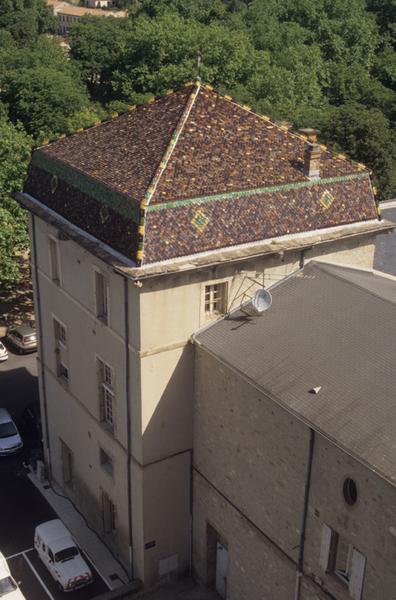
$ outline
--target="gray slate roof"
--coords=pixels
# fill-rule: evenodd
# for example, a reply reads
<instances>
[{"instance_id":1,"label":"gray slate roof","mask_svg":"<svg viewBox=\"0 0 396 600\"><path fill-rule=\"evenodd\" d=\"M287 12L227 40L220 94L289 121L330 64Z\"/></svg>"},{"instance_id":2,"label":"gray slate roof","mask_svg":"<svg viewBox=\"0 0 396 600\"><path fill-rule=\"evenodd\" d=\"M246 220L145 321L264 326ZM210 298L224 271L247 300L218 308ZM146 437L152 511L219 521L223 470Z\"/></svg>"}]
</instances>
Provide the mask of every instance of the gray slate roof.
<instances>
[{"instance_id":1,"label":"gray slate roof","mask_svg":"<svg viewBox=\"0 0 396 600\"><path fill-rule=\"evenodd\" d=\"M321 263L311 262L303 269L272 288L273 305L260 317L247 317L239 310L195 335L195 341L244 376L286 408L388 479L396 482L396 281L371 272ZM310 388L321 386L319 394L309 393Z\"/></svg>"},{"instance_id":2,"label":"gray slate roof","mask_svg":"<svg viewBox=\"0 0 396 600\"><path fill-rule=\"evenodd\" d=\"M386 235L380 235L376 237L375 246L374 269L394 275L396 275L396 233L395 231ZM396 221L396 207L392 207L390 208L382 208L382 214L383 218L394 222ZM385 206L389 203L382 203Z\"/></svg>"}]
</instances>

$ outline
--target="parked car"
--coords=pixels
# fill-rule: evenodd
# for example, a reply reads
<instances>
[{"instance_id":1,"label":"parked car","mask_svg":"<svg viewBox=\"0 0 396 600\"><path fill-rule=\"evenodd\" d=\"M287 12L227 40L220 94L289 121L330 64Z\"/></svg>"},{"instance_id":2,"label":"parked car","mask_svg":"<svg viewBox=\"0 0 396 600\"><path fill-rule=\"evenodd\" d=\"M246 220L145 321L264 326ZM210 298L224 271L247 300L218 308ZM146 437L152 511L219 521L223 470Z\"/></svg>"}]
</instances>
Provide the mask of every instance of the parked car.
<instances>
[{"instance_id":1,"label":"parked car","mask_svg":"<svg viewBox=\"0 0 396 600\"><path fill-rule=\"evenodd\" d=\"M4 557L0 551L0 598L6 600L25 600L25 598L21 592L17 584L11 574L7 563Z\"/></svg>"},{"instance_id":2,"label":"parked car","mask_svg":"<svg viewBox=\"0 0 396 600\"><path fill-rule=\"evenodd\" d=\"M10 455L17 452L22 449L23 443L17 428L8 411L4 408L0 408L0 456Z\"/></svg>"},{"instance_id":3,"label":"parked car","mask_svg":"<svg viewBox=\"0 0 396 600\"><path fill-rule=\"evenodd\" d=\"M7 333L7 340L9 340L17 350L21 354L27 352L37 351L37 336L35 328L29 324L27 325L22 325L12 329Z\"/></svg>"},{"instance_id":4,"label":"parked car","mask_svg":"<svg viewBox=\"0 0 396 600\"><path fill-rule=\"evenodd\" d=\"M71 534L60 519L55 519L38 525L35 530L34 545L40 558L55 580L62 591L72 591L92 583L93 579L92 572L82 556L78 547Z\"/></svg>"},{"instance_id":5,"label":"parked car","mask_svg":"<svg viewBox=\"0 0 396 600\"><path fill-rule=\"evenodd\" d=\"M8 352L3 343L0 340L0 362L2 362L8 359Z\"/></svg>"}]
</instances>

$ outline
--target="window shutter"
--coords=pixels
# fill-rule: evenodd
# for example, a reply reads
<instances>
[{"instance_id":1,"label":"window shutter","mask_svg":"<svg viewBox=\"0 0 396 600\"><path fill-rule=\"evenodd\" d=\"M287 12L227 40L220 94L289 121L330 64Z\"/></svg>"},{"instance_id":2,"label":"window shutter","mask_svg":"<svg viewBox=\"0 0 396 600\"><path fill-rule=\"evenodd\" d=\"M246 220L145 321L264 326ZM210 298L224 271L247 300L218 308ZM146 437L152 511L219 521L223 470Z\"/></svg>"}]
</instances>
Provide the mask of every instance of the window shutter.
<instances>
[{"instance_id":1,"label":"window shutter","mask_svg":"<svg viewBox=\"0 0 396 600\"><path fill-rule=\"evenodd\" d=\"M366 560L365 556L359 552L355 549L353 549L351 575L349 583L349 590L351 597L355 600L361 600L362 594L364 576Z\"/></svg>"},{"instance_id":2,"label":"window shutter","mask_svg":"<svg viewBox=\"0 0 396 600\"><path fill-rule=\"evenodd\" d=\"M328 571L330 556L331 546L333 533L332 529L325 524L322 524L322 533L320 553L320 566L323 571L326 572Z\"/></svg>"}]
</instances>

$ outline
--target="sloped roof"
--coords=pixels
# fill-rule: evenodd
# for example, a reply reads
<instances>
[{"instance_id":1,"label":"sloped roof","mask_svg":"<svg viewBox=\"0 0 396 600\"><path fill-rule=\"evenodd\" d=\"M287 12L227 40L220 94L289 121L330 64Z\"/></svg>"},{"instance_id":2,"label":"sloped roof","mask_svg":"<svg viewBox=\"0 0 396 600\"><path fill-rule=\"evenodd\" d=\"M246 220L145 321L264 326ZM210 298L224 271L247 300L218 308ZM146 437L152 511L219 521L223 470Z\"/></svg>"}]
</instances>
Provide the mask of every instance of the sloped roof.
<instances>
[{"instance_id":1,"label":"sloped roof","mask_svg":"<svg viewBox=\"0 0 396 600\"><path fill-rule=\"evenodd\" d=\"M396 359L396 280L371 272L321 263L310 262L306 267L272 288L273 305L259 317L248 317L240 309L195 335L198 344L240 373L284 407L396 484L396 448L394 442L394 433L396 429L396 405L394 399ZM318 394L308 392L315 387L321 388Z\"/></svg>"},{"instance_id":2,"label":"sloped roof","mask_svg":"<svg viewBox=\"0 0 396 600\"><path fill-rule=\"evenodd\" d=\"M309 142L207 87L195 84L106 122L38 149L34 155L25 191L119 251L145 264L283 235L377 218L368 171L341 156L335 156L323 148L321 160L321 179L310 181L303 173L304 154Z\"/></svg>"}]
</instances>

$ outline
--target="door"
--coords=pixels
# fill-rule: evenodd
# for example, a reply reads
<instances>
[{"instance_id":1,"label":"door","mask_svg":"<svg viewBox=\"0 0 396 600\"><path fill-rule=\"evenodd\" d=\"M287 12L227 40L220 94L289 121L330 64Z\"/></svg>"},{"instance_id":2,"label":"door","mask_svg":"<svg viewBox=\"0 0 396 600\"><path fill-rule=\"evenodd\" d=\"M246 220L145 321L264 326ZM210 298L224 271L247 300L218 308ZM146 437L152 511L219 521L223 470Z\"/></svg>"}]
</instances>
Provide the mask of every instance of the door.
<instances>
[{"instance_id":1,"label":"door","mask_svg":"<svg viewBox=\"0 0 396 600\"><path fill-rule=\"evenodd\" d=\"M228 552L226 548L219 542L217 542L216 563L216 591L222 598L226 598L227 585L226 576L227 578L228 560Z\"/></svg>"}]
</instances>

